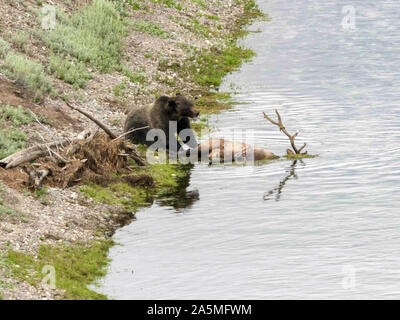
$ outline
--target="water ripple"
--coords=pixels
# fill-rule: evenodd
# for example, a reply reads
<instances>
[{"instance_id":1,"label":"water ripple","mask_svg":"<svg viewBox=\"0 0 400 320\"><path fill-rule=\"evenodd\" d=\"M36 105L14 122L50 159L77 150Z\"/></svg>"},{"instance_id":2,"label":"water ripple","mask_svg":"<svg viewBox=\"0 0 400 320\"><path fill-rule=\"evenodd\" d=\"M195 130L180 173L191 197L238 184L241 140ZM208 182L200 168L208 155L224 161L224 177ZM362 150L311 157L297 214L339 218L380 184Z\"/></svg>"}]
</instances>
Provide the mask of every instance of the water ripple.
<instances>
[{"instance_id":1,"label":"water ripple","mask_svg":"<svg viewBox=\"0 0 400 320\"><path fill-rule=\"evenodd\" d=\"M342 7L349 4L345 1L289 0L257 1L272 16L272 21L256 23L263 32L249 35L244 42L258 53L258 57L225 80L226 89L233 83L239 90L234 99L249 104L238 104L232 111L213 116L210 121L216 129L212 136L231 138L234 130L252 129L255 135L254 144L268 149L277 154L284 154L289 145L287 138L263 118L262 111L274 116L274 108L279 109L287 129L292 133L299 129L298 144L308 142L308 152L320 156L302 161L277 161L261 166L220 166L196 165L191 172L190 190L198 190L199 197L188 209L173 210L156 204L138 214L137 221L117 232L116 241L125 245L111 250L111 270L104 283L104 291L117 298L217 298L399 298L400 274L400 183L400 97L397 82L400 71L400 19L400 1L352 0L351 5L355 6L357 26L353 31L341 29ZM346 286L347 277L352 277L354 286Z\"/></svg>"}]
</instances>

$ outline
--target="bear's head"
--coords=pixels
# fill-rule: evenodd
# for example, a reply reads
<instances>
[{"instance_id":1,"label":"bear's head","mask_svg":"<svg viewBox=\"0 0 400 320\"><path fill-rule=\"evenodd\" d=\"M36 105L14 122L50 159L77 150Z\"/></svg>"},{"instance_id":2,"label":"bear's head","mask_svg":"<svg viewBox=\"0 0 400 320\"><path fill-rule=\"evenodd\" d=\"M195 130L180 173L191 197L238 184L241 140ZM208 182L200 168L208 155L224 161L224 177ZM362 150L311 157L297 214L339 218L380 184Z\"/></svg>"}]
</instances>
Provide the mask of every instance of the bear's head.
<instances>
[{"instance_id":1,"label":"bear's head","mask_svg":"<svg viewBox=\"0 0 400 320\"><path fill-rule=\"evenodd\" d=\"M175 97L172 97L168 98L168 107L170 111L171 114L176 114L177 118L180 119L187 117L191 118L195 118L199 116L199 111L194 109L194 106L192 102L191 102L181 94L177 93Z\"/></svg>"}]
</instances>

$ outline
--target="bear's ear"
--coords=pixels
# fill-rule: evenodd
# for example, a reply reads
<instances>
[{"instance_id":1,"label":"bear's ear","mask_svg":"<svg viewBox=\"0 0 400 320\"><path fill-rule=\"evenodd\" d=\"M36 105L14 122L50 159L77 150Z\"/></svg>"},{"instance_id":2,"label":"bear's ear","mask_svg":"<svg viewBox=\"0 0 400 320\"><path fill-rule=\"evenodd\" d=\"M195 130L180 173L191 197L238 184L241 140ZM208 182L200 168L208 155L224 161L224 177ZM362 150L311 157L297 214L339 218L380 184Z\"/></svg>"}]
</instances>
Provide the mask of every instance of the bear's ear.
<instances>
[{"instance_id":1,"label":"bear's ear","mask_svg":"<svg viewBox=\"0 0 400 320\"><path fill-rule=\"evenodd\" d=\"M170 112L174 112L176 110L177 106L177 104L174 98L169 98L168 101L167 108Z\"/></svg>"},{"instance_id":2,"label":"bear's ear","mask_svg":"<svg viewBox=\"0 0 400 320\"><path fill-rule=\"evenodd\" d=\"M181 93L177 92L179 93L176 93L177 98L178 96L182 96Z\"/></svg>"}]
</instances>

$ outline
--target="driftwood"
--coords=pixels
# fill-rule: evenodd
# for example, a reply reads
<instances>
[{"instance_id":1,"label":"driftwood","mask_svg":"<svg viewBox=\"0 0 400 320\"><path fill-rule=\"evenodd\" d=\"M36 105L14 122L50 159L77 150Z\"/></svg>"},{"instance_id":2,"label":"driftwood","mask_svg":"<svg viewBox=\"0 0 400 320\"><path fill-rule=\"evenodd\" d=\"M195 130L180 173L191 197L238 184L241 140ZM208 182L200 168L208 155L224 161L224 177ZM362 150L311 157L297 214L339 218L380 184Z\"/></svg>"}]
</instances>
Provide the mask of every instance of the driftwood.
<instances>
[{"instance_id":1,"label":"driftwood","mask_svg":"<svg viewBox=\"0 0 400 320\"><path fill-rule=\"evenodd\" d=\"M31 161L35 160L40 157L44 156L51 152L51 148L62 147L71 142L68 140L64 140L62 141L52 142L35 146L22 150L11 155L1 160L0 161L0 166L7 169L16 167L21 164Z\"/></svg>"},{"instance_id":2,"label":"driftwood","mask_svg":"<svg viewBox=\"0 0 400 320\"><path fill-rule=\"evenodd\" d=\"M306 146L308 144L304 143L303 147L297 148L294 141L297 136L299 132L297 132L293 135L289 134L284 126L280 115L278 111L275 108L275 112L277 116L278 120L278 122L277 122L273 120L265 113L263 113L264 117L270 122L275 125L279 127L282 132L289 138L291 145L294 151L287 149L287 154L288 156L301 155L306 155L308 151L306 151L302 153L302 151Z\"/></svg>"}]
</instances>

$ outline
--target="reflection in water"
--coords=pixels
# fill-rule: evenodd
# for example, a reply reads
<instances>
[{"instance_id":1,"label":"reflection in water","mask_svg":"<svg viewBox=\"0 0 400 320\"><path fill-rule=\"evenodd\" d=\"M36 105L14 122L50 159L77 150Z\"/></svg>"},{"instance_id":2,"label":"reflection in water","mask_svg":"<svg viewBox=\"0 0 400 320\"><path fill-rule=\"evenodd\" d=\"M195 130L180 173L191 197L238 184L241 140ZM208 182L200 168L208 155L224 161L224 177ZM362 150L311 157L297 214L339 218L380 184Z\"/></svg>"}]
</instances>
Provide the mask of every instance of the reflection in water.
<instances>
[{"instance_id":1,"label":"reflection in water","mask_svg":"<svg viewBox=\"0 0 400 320\"><path fill-rule=\"evenodd\" d=\"M197 189L188 191L187 189L190 184L191 172L193 165L184 165L183 168L184 175L177 178L177 186L173 188L166 191L161 192L157 197L156 203L161 206L168 206L172 207L176 210L190 208L193 204L195 202L200 199L199 195L199 191Z\"/></svg>"},{"instance_id":2,"label":"reflection in water","mask_svg":"<svg viewBox=\"0 0 400 320\"><path fill-rule=\"evenodd\" d=\"M280 181L279 186L267 192L263 195L263 200L268 200L272 199L272 195L276 192L275 201L279 201L281 197L282 191L287 181L291 179L291 178L298 179L298 177L296 173L295 174L295 169L298 161L305 167L305 163L300 159L301 160L294 160L291 165L290 168L289 173L284 179Z\"/></svg>"}]
</instances>

